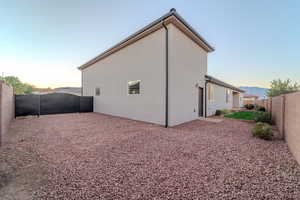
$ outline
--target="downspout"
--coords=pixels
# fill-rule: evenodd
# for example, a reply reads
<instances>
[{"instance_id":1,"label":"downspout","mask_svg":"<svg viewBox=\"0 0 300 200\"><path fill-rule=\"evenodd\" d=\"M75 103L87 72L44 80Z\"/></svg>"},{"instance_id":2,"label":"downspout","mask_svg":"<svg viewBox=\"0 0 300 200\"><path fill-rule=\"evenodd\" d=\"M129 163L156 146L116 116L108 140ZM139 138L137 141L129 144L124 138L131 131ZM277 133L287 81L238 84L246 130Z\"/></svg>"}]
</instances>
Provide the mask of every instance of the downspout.
<instances>
[{"instance_id":1,"label":"downspout","mask_svg":"<svg viewBox=\"0 0 300 200\"><path fill-rule=\"evenodd\" d=\"M81 70L81 96L83 96L83 70Z\"/></svg>"},{"instance_id":2,"label":"downspout","mask_svg":"<svg viewBox=\"0 0 300 200\"><path fill-rule=\"evenodd\" d=\"M208 81L205 77L205 119L207 116L207 85L211 79L209 77Z\"/></svg>"},{"instance_id":3,"label":"downspout","mask_svg":"<svg viewBox=\"0 0 300 200\"><path fill-rule=\"evenodd\" d=\"M207 84L208 82L205 78L205 119L207 116Z\"/></svg>"},{"instance_id":4,"label":"downspout","mask_svg":"<svg viewBox=\"0 0 300 200\"><path fill-rule=\"evenodd\" d=\"M165 79L166 83L165 81L165 128L169 127L168 126L168 111L169 113L168 109L169 105L168 106L169 97L169 93L168 78L169 74L168 70L169 66L167 65L169 65L168 58L169 60L168 49L168 28L166 26L164 20L162 23L163 26L166 31L165 34L166 32L165 39L166 37L165 41L166 40L165 46L166 44L165 52L166 50L165 54L166 58L165 61L166 59L165 68L166 66L165 77L166 75Z\"/></svg>"}]
</instances>

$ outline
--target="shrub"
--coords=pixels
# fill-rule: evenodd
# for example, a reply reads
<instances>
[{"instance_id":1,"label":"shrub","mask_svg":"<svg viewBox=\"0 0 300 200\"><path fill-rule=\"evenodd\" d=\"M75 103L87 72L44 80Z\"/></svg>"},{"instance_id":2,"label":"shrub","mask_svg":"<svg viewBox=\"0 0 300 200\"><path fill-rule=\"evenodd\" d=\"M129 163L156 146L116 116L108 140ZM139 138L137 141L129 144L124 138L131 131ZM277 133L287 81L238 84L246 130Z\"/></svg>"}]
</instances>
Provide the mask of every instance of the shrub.
<instances>
[{"instance_id":1,"label":"shrub","mask_svg":"<svg viewBox=\"0 0 300 200\"><path fill-rule=\"evenodd\" d=\"M266 112L266 108L262 106L257 105L256 108L257 111Z\"/></svg>"},{"instance_id":2,"label":"shrub","mask_svg":"<svg viewBox=\"0 0 300 200\"><path fill-rule=\"evenodd\" d=\"M216 110L216 111L215 115L220 116L220 115L224 115L230 113L231 113L231 111L226 109L222 109L224 110Z\"/></svg>"},{"instance_id":3,"label":"shrub","mask_svg":"<svg viewBox=\"0 0 300 200\"><path fill-rule=\"evenodd\" d=\"M216 110L216 111L215 115L218 116L219 116L223 113L222 112L221 110Z\"/></svg>"},{"instance_id":4,"label":"shrub","mask_svg":"<svg viewBox=\"0 0 300 200\"><path fill-rule=\"evenodd\" d=\"M223 109L222 111L221 109L222 114L229 114L231 111L227 109Z\"/></svg>"},{"instance_id":5,"label":"shrub","mask_svg":"<svg viewBox=\"0 0 300 200\"><path fill-rule=\"evenodd\" d=\"M265 140L271 140L273 136L272 130L270 125L266 123L258 122L255 126L252 131L252 135L255 137L258 137Z\"/></svg>"},{"instance_id":6,"label":"shrub","mask_svg":"<svg viewBox=\"0 0 300 200\"><path fill-rule=\"evenodd\" d=\"M271 114L270 112L266 112L258 111L260 112L256 112L254 116L254 120L257 122L269 123L270 125L271 121Z\"/></svg>"},{"instance_id":7,"label":"shrub","mask_svg":"<svg viewBox=\"0 0 300 200\"><path fill-rule=\"evenodd\" d=\"M250 110L254 109L254 105L252 104L245 104L244 107L249 110Z\"/></svg>"}]
</instances>

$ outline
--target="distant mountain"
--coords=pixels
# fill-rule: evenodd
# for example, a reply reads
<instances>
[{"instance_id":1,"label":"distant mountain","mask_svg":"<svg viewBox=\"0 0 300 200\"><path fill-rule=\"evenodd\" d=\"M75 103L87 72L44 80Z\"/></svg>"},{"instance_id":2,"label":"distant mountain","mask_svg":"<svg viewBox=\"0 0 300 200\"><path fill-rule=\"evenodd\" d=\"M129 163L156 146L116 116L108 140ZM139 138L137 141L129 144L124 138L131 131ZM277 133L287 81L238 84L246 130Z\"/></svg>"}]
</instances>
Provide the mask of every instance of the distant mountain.
<instances>
[{"instance_id":1,"label":"distant mountain","mask_svg":"<svg viewBox=\"0 0 300 200\"><path fill-rule=\"evenodd\" d=\"M243 87L238 87L241 89L245 91L247 95L248 94L259 96L260 99L266 98L266 93L268 89L266 88L255 87L241 86Z\"/></svg>"}]
</instances>

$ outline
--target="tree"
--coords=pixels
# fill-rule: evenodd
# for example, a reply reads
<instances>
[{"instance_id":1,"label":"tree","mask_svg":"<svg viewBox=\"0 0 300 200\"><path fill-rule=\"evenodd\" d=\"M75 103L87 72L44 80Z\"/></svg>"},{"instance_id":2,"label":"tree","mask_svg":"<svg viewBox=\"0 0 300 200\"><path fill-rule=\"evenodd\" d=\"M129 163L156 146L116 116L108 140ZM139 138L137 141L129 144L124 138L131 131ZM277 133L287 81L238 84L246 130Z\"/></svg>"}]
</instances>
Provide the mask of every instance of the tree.
<instances>
[{"instance_id":1,"label":"tree","mask_svg":"<svg viewBox=\"0 0 300 200\"><path fill-rule=\"evenodd\" d=\"M270 97L278 96L282 94L285 94L298 91L300 89L300 85L297 83L291 83L293 82L289 79L287 79L283 81L281 79L277 79L272 81L271 82L271 87L267 92L267 96Z\"/></svg>"},{"instance_id":2,"label":"tree","mask_svg":"<svg viewBox=\"0 0 300 200\"><path fill-rule=\"evenodd\" d=\"M26 83L22 83L19 79L18 77L11 76L8 76L4 77L0 77L0 80L6 81L5 82L13 87L15 91L15 94L29 94L33 91L34 87L35 86Z\"/></svg>"}]
</instances>

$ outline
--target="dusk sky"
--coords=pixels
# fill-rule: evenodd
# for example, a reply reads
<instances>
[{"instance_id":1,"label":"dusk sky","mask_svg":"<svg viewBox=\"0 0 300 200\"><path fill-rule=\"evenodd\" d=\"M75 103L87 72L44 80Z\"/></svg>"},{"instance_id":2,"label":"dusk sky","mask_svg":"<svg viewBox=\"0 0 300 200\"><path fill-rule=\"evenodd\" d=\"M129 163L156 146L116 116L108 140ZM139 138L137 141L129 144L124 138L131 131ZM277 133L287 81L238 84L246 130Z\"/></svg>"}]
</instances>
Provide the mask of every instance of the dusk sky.
<instances>
[{"instance_id":1,"label":"dusk sky","mask_svg":"<svg viewBox=\"0 0 300 200\"><path fill-rule=\"evenodd\" d=\"M146 1L138 0L134 1L68 0L0 0L0 72L6 76L11 75L17 76L23 81L41 87L81 86L81 74L77 67L89 60L164 14L174 7L180 15L216 49L208 58L208 74L237 86L252 86L269 87L270 81L277 78L289 78L300 83L300 1L260 0L245 1L241 0L173 1Z\"/></svg>"}]
</instances>

